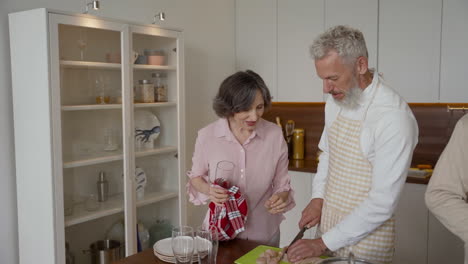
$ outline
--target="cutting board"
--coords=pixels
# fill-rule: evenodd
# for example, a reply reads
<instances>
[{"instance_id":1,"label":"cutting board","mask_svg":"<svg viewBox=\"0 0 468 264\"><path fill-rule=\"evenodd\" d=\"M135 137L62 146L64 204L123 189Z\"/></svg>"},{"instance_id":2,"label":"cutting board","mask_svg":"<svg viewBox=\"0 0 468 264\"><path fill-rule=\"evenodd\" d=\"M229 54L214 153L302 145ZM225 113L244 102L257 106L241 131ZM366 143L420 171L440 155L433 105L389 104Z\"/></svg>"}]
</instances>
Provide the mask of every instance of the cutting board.
<instances>
[{"instance_id":1,"label":"cutting board","mask_svg":"<svg viewBox=\"0 0 468 264\"><path fill-rule=\"evenodd\" d=\"M279 248L262 245L260 245L255 248L235 261L234 263L239 264L256 264L256 261L260 254L264 252L268 249L271 249L275 251L280 251L281 249ZM281 260L279 264L291 264L290 262L282 261ZM314 259L311 263L315 263L315 262L319 261L318 258L311 258ZM329 258L326 256L320 256L320 259L324 259ZM307 263L312 259L308 259L308 260L305 260Z\"/></svg>"},{"instance_id":2,"label":"cutting board","mask_svg":"<svg viewBox=\"0 0 468 264\"><path fill-rule=\"evenodd\" d=\"M234 263L239 264L255 264L257 259L260 255L260 254L264 252L268 249L271 249L275 251L280 251L281 249L279 248L262 245L260 245L255 248L235 261ZM280 264L290 264L289 262L281 261Z\"/></svg>"}]
</instances>

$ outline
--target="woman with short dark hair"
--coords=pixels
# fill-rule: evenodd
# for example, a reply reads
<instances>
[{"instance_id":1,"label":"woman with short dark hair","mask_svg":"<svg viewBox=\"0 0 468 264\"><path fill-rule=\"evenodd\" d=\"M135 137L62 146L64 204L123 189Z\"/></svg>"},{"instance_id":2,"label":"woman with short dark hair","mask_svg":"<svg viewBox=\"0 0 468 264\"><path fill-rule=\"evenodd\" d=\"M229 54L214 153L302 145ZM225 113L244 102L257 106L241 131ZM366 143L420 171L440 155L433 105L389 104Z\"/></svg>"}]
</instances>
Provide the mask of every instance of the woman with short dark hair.
<instances>
[{"instance_id":1,"label":"woman with short dark hair","mask_svg":"<svg viewBox=\"0 0 468 264\"><path fill-rule=\"evenodd\" d=\"M284 218L283 213L289 210L295 206L288 173L288 156L287 147L280 128L274 124L261 118L264 112L271 104L271 95L263 79L253 71L248 70L238 72L225 79L221 84L213 103L213 108L220 119L201 129L198 134L192 161L192 169L188 173L190 180L187 186L190 201L196 205L205 204L210 201L221 207L228 199L227 190L214 185L216 178L216 166L221 161L228 161L234 164L234 172L227 181L238 188L245 197L248 207L247 218L243 232L236 234L238 238L257 241L263 244L275 246L279 246L279 225ZM208 213L203 224L208 226L209 216Z\"/></svg>"}]
</instances>

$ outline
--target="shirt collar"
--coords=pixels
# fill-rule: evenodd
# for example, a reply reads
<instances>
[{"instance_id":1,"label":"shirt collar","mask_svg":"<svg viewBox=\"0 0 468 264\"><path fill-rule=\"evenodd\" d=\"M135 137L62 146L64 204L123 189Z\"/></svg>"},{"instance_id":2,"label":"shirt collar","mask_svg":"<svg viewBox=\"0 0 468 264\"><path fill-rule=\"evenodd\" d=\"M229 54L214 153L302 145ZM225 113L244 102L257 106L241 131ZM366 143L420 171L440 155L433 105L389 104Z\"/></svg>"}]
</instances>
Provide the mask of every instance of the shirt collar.
<instances>
[{"instance_id":1,"label":"shirt collar","mask_svg":"<svg viewBox=\"0 0 468 264\"><path fill-rule=\"evenodd\" d=\"M379 78L379 72L378 74L375 70L371 69L371 71L373 74L373 79L372 81L364 90L361 95L361 97L358 104L361 106L365 106L372 98L373 92L376 88Z\"/></svg>"},{"instance_id":2,"label":"shirt collar","mask_svg":"<svg viewBox=\"0 0 468 264\"><path fill-rule=\"evenodd\" d=\"M226 139L230 141L234 141L234 136L231 130L230 131L228 120L225 118L220 118L217 122L215 126L215 136L218 137L225 137ZM260 138L264 138L265 134L265 122L261 117L257 122L256 128L253 133L249 139L246 143L252 139L257 136Z\"/></svg>"}]
</instances>

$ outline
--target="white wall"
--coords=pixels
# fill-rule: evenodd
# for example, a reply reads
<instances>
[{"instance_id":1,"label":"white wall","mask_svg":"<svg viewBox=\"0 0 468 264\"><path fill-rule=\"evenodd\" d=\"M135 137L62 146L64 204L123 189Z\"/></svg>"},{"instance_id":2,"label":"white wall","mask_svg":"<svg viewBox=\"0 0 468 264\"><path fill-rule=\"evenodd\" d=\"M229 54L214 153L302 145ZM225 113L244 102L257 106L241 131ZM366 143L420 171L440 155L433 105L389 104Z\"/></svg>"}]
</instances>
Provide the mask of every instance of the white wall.
<instances>
[{"instance_id":1,"label":"white wall","mask_svg":"<svg viewBox=\"0 0 468 264\"><path fill-rule=\"evenodd\" d=\"M212 121L216 118L211 109L211 101L214 96L221 81L235 70L235 15L234 0L199 0L195 1L181 0L101 0L101 10L93 13L100 16L144 23L150 23L154 14L160 11L166 12L166 21L159 23L163 26L183 29L185 33L186 110L187 160L187 168L191 167L191 158L197 130ZM42 7L80 13L85 0L1 0L0 5L0 58L4 58L0 64L0 201L1 216L0 221L0 263L18 263L18 250L15 172L14 160L12 98L10 68L8 13ZM189 224L195 226L200 224L205 211L201 208L194 208L190 206L187 213Z\"/></svg>"}]
</instances>

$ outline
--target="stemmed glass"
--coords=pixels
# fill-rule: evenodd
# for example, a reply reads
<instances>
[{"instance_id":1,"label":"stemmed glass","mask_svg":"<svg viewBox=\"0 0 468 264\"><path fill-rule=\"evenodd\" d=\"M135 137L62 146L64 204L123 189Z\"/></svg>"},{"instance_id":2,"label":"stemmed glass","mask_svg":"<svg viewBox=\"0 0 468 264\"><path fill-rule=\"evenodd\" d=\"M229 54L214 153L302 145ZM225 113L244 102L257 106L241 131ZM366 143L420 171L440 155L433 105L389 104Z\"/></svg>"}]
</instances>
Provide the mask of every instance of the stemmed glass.
<instances>
[{"instance_id":1,"label":"stemmed glass","mask_svg":"<svg viewBox=\"0 0 468 264\"><path fill-rule=\"evenodd\" d=\"M190 264L192 263L194 248L194 235L193 228L188 226L180 226L172 228L172 239L171 243L173 252L175 258L176 264Z\"/></svg>"},{"instance_id":2,"label":"stemmed glass","mask_svg":"<svg viewBox=\"0 0 468 264\"><path fill-rule=\"evenodd\" d=\"M80 60L83 61L84 59L84 53L86 49L87 45L87 34L85 29L80 29L79 31L79 35L80 37L77 42L80 50Z\"/></svg>"}]
</instances>

